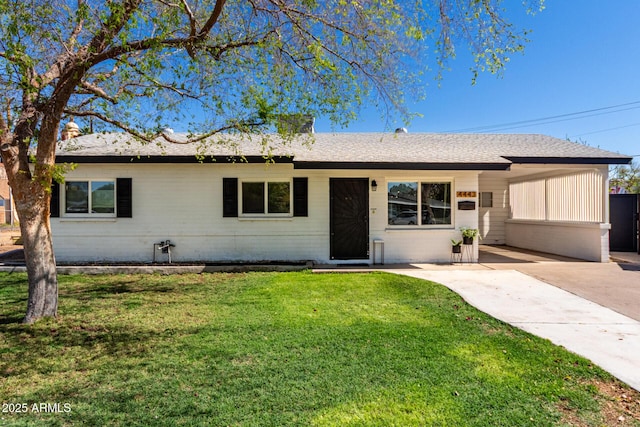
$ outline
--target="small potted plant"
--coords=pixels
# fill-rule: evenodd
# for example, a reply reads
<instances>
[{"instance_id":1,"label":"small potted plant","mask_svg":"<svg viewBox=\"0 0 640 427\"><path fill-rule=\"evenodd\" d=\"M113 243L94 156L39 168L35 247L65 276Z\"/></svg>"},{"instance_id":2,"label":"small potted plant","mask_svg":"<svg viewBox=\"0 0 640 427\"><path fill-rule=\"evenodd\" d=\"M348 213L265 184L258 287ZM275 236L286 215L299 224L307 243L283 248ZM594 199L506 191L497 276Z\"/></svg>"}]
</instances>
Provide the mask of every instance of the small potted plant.
<instances>
[{"instance_id":1,"label":"small potted plant","mask_svg":"<svg viewBox=\"0 0 640 427\"><path fill-rule=\"evenodd\" d=\"M451 239L452 247L452 253L461 253L461 248L462 240L459 240L457 241L453 239Z\"/></svg>"},{"instance_id":2,"label":"small potted plant","mask_svg":"<svg viewBox=\"0 0 640 427\"><path fill-rule=\"evenodd\" d=\"M473 241L476 237L481 238L478 229L475 229L467 227L462 227L460 228L463 238L463 244L468 245L474 244L473 243Z\"/></svg>"}]
</instances>

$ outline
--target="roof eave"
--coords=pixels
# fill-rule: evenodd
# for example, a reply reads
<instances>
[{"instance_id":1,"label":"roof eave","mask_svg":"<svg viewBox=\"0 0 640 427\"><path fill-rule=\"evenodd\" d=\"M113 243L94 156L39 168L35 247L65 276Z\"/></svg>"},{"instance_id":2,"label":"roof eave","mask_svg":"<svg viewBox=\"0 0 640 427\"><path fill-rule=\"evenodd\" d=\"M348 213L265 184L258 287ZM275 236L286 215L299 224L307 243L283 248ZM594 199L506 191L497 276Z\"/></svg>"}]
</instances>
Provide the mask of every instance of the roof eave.
<instances>
[{"instance_id":1,"label":"roof eave","mask_svg":"<svg viewBox=\"0 0 640 427\"><path fill-rule=\"evenodd\" d=\"M596 165L619 164L630 164L634 158L628 157L528 157L506 156L502 156L506 159L514 163L525 164L592 164Z\"/></svg>"},{"instance_id":2,"label":"roof eave","mask_svg":"<svg viewBox=\"0 0 640 427\"><path fill-rule=\"evenodd\" d=\"M310 169L317 170L321 169L356 170L455 170L509 170L511 163L496 163L442 162L342 162L320 161L294 161L294 169Z\"/></svg>"},{"instance_id":3,"label":"roof eave","mask_svg":"<svg viewBox=\"0 0 640 427\"><path fill-rule=\"evenodd\" d=\"M255 155L253 156L232 156L228 155L222 156L202 156L188 155L184 156L168 155L164 156L152 155L62 155L56 157L56 162L61 163L83 163L87 164L96 163L119 164L141 163L146 164L182 164L205 163L262 163L271 162L285 164L294 162L292 157L268 157Z\"/></svg>"}]
</instances>

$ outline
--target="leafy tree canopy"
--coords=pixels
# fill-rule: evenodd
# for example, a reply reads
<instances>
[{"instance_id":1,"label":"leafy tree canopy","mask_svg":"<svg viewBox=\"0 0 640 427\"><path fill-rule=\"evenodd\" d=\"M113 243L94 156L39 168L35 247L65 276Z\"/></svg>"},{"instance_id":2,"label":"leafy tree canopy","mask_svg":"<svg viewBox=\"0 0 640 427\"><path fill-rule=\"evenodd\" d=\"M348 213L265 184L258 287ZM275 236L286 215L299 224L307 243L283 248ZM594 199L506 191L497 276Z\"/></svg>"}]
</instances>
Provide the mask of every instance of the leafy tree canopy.
<instances>
[{"instance_id":1,"label":"leafy tree canopy","mask_svg":"<svg viewBox=\"0 0 640 427\"><path fill-rule=\"evenodd\" d=\"M614 167L610 181L610 187L613 192L620 192L622 191L631 194L640 194L640 164L633 162L629 165L623 165Z\"/></svg>"},{"instance_id":2,"label":"leafy tree canopy","mask_svg":"<svg viewBox=\"0 0 640 427\"><path fill-rule=\"evenodd\" d=\"M91 117L96 129L120 128L148 136L170 124L208 134L224 130L270 130L279 115L297 113L328 117L340 127L354 118L363 102L374 102L386 112L406 113L402 106L407 95L423 94L419 78L429 62L428 53L441 63L454 54L457 43L466 42L477 59L472 71L499 71L512 53L522 50L526 34L505 21L499 0L448 1L332 0L167 1L163 0L75 1L0 0L0 53L4 104L16 121L28 97L38 111L59 95L69 96L63 112L81 119ZM66 80L76 81L69 94L61 93ZM533 0L528 5L532 10L542 6Z\"/></svg>"}]
</instances>

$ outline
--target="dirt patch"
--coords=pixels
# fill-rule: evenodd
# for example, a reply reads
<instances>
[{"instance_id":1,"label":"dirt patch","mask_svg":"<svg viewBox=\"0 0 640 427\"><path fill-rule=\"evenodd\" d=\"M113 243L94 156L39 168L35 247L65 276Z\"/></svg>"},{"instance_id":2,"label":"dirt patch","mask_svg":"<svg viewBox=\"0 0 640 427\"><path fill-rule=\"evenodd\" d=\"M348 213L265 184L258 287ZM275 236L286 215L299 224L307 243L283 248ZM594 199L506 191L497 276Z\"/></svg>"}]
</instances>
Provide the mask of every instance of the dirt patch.
<instances>
[{"instance_id":1,"label":"dirt patch","mask_svg":"<svg viewBox=\"0 0 640 427\"><path fill-rule=\"evenodd\" d=\"M618 383L612 383L596 382L594 384L603 398L601 405L601 412L605 417L605 425L618 425L625 426L630 425L640 426L640 392Z\"/></svg>"},{"instance_id":2,"label":"dirt patch","mask_svg":"<svg viewBox=\"0 0 640 427\"><path fill-rule=\"evenodd\" d=\"M606 382L595 380L587 383L597 389L599 395L600 411L600 420L587 419L577 411L561 404L559 408L563 414L561 422L568 425L577 427L602 426L640 426L640 392L633 389L618 382Z\"/></svg>"},{"instance_id":3,"label":"dirt patch","mask_svg":"<svg viewBox=\"0 0 640 427\"><path fill-rule=\"evenodd\" d=\"M18 242L19 244L20 231L18 227L1 226L0 231L0 254L2 254L13 251L18 249L22 249L22 245L15 243Z\"/></svg>"}]
</instances>

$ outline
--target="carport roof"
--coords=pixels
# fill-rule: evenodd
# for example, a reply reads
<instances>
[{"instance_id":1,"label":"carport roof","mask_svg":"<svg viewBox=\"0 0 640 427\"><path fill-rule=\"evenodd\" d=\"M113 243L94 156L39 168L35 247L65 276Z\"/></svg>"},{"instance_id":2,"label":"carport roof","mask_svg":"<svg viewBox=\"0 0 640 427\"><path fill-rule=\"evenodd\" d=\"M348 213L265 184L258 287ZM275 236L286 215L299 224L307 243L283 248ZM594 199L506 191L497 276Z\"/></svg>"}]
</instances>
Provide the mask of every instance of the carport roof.
<instances>
[{"instance_id":1,"label":"carport roof","mask_svg":"<svg viewBox=\"0 0 640 427\"><path fill-rule=\"evenodd\" d=\"M160 137L150 143L142 144L130 136L120 133L107 133L82 136L59 143L57 157L58 162L95 163L185 163L201 161L234 161L240 159L251 162L264 162L266 156L271 156L276 162L293 164L296 169L384 169L507 170L512 163L553 164L625 164L631 162L631 157L544 135L530 134L451 134L411 133L390 134L372 133L322 133L302 135L288 143L276 135L216 135L202 142L185 144L170 143ZM172 139L187 141L187 134L171 134Z\"/></svg>"}]
</instances>

